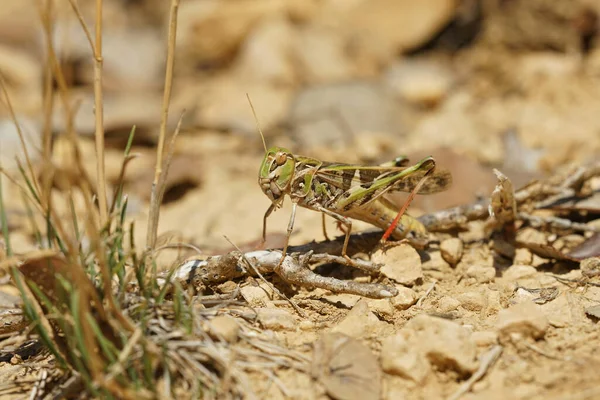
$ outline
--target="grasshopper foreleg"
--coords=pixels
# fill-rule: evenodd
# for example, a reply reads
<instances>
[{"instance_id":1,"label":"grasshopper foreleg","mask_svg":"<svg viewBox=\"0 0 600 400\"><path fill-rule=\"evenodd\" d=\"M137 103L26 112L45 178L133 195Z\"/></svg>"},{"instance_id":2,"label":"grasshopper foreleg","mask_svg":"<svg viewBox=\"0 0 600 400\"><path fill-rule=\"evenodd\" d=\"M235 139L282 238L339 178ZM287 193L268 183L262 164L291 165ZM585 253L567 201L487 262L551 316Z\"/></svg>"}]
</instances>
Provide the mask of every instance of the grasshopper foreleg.
<instances>
[{"instance_id":1,"label":"grasshopper foreleg","mask_svg":"<svg viewBox=\"0 0 600 400\"><path fill-rule=\"evenodd\" d=\"M329 241L330 240L327 234L326 223L325 214L322 213L322 228L325 239L325 240Z\"/></svg>"},{"instance_id":2,"label":"grasshopper foreleg","mask_svg":"<svg viewBox=\"0 0 600 400\"><path fill-rule=\"evenodd\" d=\"M282 260L281 258L282 261L287 254L287 250L289 243L289 242L293 229L297 207L297 202L293 201L292 204L292 209L290 217L288 224L286 238L282 254Z\"/></svg>"},{"instance_id":3,"label":"grasshopper foreleg","mask_svg":"<svg viewBox=\"0 0 600 400\"><path fill-rule=\"evenodd\" d=\"M266 240L267 220L271 213L275 210L277 204L273 203L272 203L267 210L264 215L263 219L263 223L262 242L261 247L265 245Z\"/></svg>"},{"instance_id":4,"label":"grasshopper foreleg","mask_svg":"<svg viewBox=\"0 0 600 400\"><path fill-rule=\"evenodd\" d=\"M348 218L327 209L322 207L317 208L317 210L322 212L324 215L328 215L335 219L344 226L346 230L344 242L341 255L348 260L352 262L351 258L346 254L347 248L349 242L352 225L352 221Z\"/></svg>"}]
</instances>

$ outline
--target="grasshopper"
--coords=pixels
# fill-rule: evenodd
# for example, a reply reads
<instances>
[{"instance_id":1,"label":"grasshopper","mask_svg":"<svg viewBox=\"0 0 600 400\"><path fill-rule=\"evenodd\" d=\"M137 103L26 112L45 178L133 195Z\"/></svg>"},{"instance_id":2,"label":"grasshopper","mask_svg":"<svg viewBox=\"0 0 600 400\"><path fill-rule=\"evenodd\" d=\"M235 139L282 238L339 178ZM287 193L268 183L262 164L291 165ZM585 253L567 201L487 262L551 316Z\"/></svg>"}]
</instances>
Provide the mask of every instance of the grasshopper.
<instances>
[{"instance_id":1,"label":"grasshopper","mask_svg":"<svg viewBox=\"0 0 600 400\"><path fill-rule=\"evenodd\" d=\"M263 243L266 239L267 220L271 213L282 206L285 196L289 196L292 202L292 208L282 255L286 255L290 237L293 229L297 205L323 214L323 229L326 239L325 216L333 217L346 234L341 254L350 262L353 262L346 254L352 226L352 219L364 221L385 230L384 241L390 236L397 240L406 239L416 247L423 248L428 242L428 232L421 222L403 213L415 194L429 194L445 190L451 185L452 179L449 171L436 169L435 160L431 157L424 158L413 166L406 166L408 160L404 157L399 157L391 162L376 166L367 166L327 162L313 158L294 154L285 148L273 147L267 149L261 129L257 124L266 151L259 170L258 183L271 202L263 218ZM396 212L392 203L383 196L392 191L412 192L400 212Z\"/></svg>"}]
</instances>

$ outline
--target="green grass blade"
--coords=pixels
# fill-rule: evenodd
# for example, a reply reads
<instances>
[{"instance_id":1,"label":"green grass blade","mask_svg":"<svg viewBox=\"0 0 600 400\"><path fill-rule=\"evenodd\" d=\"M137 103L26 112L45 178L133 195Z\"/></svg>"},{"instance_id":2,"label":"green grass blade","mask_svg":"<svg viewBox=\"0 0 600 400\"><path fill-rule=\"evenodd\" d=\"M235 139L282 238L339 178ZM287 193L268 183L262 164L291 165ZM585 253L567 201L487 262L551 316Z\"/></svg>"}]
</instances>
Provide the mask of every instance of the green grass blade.
<instances>
[{"instance_id":1,"label":"green grass blade","mask_svg":"<svg viewBox=\"0 0 600 400\"><path fill-rule=\"evenodd\" d=\"M56 347L54 342L46 329L41 325L41 319L27 294L23 280L21 278L21 274L16 267L12 267L12 275L23 301L24 312L28 319L34 322L36 330L40 336L42 342L54 356L58 362L62 369L67 369L68 364Z\"/></svg>"},{"instance_id":2,"label":"green grass blade","mask_svg":"<svg viewBox=\"0 0 600 400\"><path fill-rule=\"evenodd\" d=\"M8 230L8 222L6 209L4 204L3 195L2 176L0 173L0 223L2 226L2 232L6 249L6 253L8 256L12 256L12 250L10 242L10 238Z\"/></svg>"}]
</instances>

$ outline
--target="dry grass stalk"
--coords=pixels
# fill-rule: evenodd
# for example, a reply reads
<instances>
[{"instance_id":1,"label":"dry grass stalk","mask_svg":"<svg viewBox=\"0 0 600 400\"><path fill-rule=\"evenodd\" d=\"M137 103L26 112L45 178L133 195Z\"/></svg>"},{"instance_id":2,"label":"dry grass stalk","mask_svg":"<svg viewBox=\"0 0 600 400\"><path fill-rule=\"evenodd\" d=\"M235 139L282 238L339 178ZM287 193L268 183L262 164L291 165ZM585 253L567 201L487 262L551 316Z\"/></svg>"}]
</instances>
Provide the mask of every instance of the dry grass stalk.
<instances>
[{"instance_id":1,"label":"dry grass stalk","mask_svg":"<svg viewBox=\"0 0 600 400\"><path fill-rule=\"evenodd\" d=\"M160 211L159 208L162 198L159 182L163 173L163 156L166 139L166 131L171 95L175 54L178 10L179 6L179 0L171 0L170 10L168 39L167 56L165 76L165 85L163 95L163 102L156 161L155 173L151 191L149 222L146 239L146 250L154 248L157 236L159 216Z\"/></svg>"}]
</instances>

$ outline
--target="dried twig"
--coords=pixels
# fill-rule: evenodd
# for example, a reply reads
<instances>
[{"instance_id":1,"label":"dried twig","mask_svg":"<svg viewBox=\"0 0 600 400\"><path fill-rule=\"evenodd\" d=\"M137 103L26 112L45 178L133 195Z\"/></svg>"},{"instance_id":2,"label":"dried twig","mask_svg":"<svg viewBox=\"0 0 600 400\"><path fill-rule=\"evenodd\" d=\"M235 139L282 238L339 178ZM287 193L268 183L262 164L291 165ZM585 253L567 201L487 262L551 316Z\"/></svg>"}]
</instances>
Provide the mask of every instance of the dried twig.
<instances>
[{"instance_id":1,"label":"dried twig","mask_svg":"<svg viewBox=\"0 0 600 400\"><path fill-rule=\"evenodd\" d=\"M317 287L341 293L350 293L372 298L388 298L397 295L397 290L394 286L371 283L363 283L352 281L346 281L318 275L307 267L311 254L304 255L299 258L288 254L281 260L282 255L281 251L254 251L244 254L244 257L262 273L274 272L286 282L305 287ZM190 283L195 287L214 284L244 276L243 259L238 251L219 256L211 257L205 260L190 260L181 265L173 276L184 283ZM319 260L325 262L340 262L340 257L323 254L318 256Z\"/></svg>"},{"instance_id":2,"label":"dried twig","mask_svg":"<svg viewBox=\"0 0 600 400\"><path fill-rule=\"evenodd\" d=\"M420 308L421 307L424 300L432 291L434 289L437 282L437 280L433 280L432 284L430 286L424 294L418 300L416 304L416 306Z\"/></svg>"},{"instance_id":3,"label":"dried twig","mask_svg":"<svg viewBox=\"0 0 600 400\"><path fill-rule=\"evenodd\" d=\"M448 398L448 400L458 400L462 396L471 390L472 386L486 374L489 369L495 362L501 354L503 349L501 345L496 345L490 349L487 353L483 354L480 358L480 365L477 371L464 383L460 387L453 395Z\"/></svg>"},{"instance_id":4,"label":"dried twig","mask_svg":"<svg viewBox=\"0 0 600 400\"><path fill-rule=\"evenodd\" d=\"M154 178L152 186L150 204L150 213L147 233L146 238L146 248L150 249L154 248L156 239L159 216L160 192L159 181L162 175L164 145L165 147L166 128L170 102L173 77L177 24L177 20L179 4L179 0L171 0L169 26L167 57L165 76L165 86L163 94L163 104L159 135L159 140L157 148L157 155Z\"/></svg>"},{"instance_id":5,"label":"dried twig","mask_svg":"<svg viewBox=\"0 0 600 400\"><path fill-rule=\"evenodd\" d=\"M306 314L300 309L296 303L291 300L275 287L274 285L267 281L257 268L246 258L244 254L239 247L232 242L226 235L224 238L242 254L242 259L253 271L269 288L281 298L286 300L294 309L301 317L306 317Z\"/></svg>"}]
</instances>

